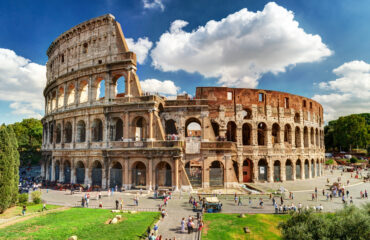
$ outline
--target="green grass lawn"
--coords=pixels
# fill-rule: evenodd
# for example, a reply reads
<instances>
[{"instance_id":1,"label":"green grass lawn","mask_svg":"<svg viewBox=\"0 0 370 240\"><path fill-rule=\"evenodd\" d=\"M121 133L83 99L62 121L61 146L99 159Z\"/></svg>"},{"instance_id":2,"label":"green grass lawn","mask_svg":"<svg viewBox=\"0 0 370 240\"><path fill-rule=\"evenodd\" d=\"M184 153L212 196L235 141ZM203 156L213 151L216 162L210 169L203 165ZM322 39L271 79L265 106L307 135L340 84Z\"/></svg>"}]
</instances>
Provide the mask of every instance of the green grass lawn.
<instances>
[{"instance_id":1,"label":"green grass lawn","mask_svg":"<svg viewBox=\"0 0 370 240\"><path fill-rule=\"evenodd\" d=\"M22 214L22 206L16 206L6 210L4 213L0 214L0 219L6 219L17 216L21 216ZM37 212L42 210L43 204L34 204L36 205L31 205L27 206L27 209L26 214L29 214ZM62 206L52 205L46 205L47 210L56 209L56 208L60 208Z\"/></svg>"},{"instance_id":2,"label":"green grass lawn","mask_svg":"<svg viewBox=\"0 0 370 240\"><path fill-rule=\"evenodd\" d=\"M80 239L137 239L145 233L148 226L154 223L155 219L159 219L159 213L149 212L143 212L134 214L124 213L120 213L124 220L116 224L105 224L107 220L112 218L118 213L112 213L108 210L102 209L73 208L60 212L50 213L45 215L33 218L10 226L0 230L0 239L51 239L55 240L60 239L66 240L69 236L76 235Z\"/></svg>"},{"instance_id":3,"label":"green grass lawn","mask_svg":"<svg viewBox=\"0 0 370 240\"><path fill-rule=\"evenodd\" d=\"M288 215L257 214L251 215L246 214L244 218L240 218L238 214L230 214L215 213L211 214L205 214L204 218L205 226L202 232L202 240L235 239L267 239L272 240L277 239L281 239L280 234L280 230L276 228L279 222L286 220L290 216ZM245 234L243 228L248 227L251 231L251 233Z\"/></svg>"}]
</instances>

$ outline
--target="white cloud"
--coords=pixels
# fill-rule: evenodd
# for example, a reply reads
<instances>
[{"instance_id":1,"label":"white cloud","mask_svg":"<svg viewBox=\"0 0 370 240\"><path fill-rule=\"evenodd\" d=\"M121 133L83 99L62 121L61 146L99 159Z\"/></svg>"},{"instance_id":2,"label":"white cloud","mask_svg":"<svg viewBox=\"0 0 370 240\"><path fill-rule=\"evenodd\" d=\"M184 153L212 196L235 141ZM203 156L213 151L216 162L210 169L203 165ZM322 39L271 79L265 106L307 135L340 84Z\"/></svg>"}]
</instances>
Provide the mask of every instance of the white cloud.
<instances>
[{"instance_id":1,"label":"white cloud","mask_svg":"<svg viewBox=\"0 0 370 240\"><path fill-rule=\"evenodd\" d=\"M46 83L46 67L32 62L24 57L19 56L12 50L0 48L0 100L10 102L9 107L13 109L12 114L22 115L24 117L34 117L41 118L41 114L44 109L43 89Z\"/></svg>"},{"instance_id":2,"label":"white cloud","mask_svg":"<svg viewBox=\"0 0 370 240\"><path fill-rule=\"evenodd\" d=\"M135 52L135 53L137 57L137 61L139 64L143 64L145 61L147 57L149 51L152 47L153 43L146 37L144 38L139 38L135 43L134 39L130 38L126 38L126 41L130 50L131 51Z\"/></svg>"},{"instance_id":3,"label":"white cloud","mask_svg":"<svg viewBox=\"0 0 370 240\"><path fill-rule=\"evenodd\" d=\"M294 13L270 1L262 11L254 12L243 9L219 21L212 20L190 32L182 30L188 23L182 20L177 20L172 23L170 31L162 34L151 54L154 67L163 71L171 71L184 70L191 73L198 72L206 77L218 77L220 85L244 87L257 87L259 78L265 73L270 72L275 74L285 71L286 67L301 63L308 63L322 60L325 56L329 56L333 53L322 41L319 35L307 34L294 19Z\"/></svg>"},{"instance_id":4,"label":"white cloud","mask_svg":"<svg viewBox=\"0 0 370 240\"><path fill-rule=\"evenodd\" d=\"M319 88L326 91L326 94L317 94L312 98L322 104L324 109L325 121L328 121L336 119L341 116L357 113L370 112L370 64L363 61L352 61L343 64L332 71L340 78L327 82L322 82L318 84Z\"/></svg>"},{"instance_id":5,"label":"white cloud","mask_svg":"<svg viewBox=\"0 0 370 240\"><path fill-rule=\"evenodd\" d=\"M163 12L165 7L164 8L163 0L142 0L144 8L147 9L151 9L160 8Z\"/></svg>"},{"instance_id":6,"label":"white cloud","mask_svg":"<svg viewBox=\"0 0 370 240\"><path fill-rule=\"evenodd\" d=\"M180 89L180 87L176 86L174 82L170 80L166 80L162 81L155 79L147 79L143 81L140 81L141 87L144 92L157 93L159 93L165 95L177 95L177 93Z\"/></svg>"}]
</instances>

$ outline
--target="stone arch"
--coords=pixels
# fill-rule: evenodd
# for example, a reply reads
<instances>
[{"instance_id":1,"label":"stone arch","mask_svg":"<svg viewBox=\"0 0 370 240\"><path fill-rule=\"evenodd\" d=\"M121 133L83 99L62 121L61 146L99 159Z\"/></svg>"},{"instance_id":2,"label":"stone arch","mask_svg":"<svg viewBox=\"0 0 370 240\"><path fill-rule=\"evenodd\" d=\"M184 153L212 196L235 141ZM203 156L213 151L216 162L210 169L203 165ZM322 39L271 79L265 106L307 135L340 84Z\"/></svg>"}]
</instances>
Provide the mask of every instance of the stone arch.
<instances>
[{"instance_id":1,"label":"stone arch","mask_svg":"<svg viewBox=\"0 0 370 240\"><path fill-rule=\"evenodd\" d=\"M282 142L280 140L280 128L279 124L275 123L272 126L272 144L278 143Z\"/></svg>"},{"instance_id":2,"label":"stone arch","mask_svg":"<svg viewBox=\"0 0 370 240\"><path fill-rule=\"evenodd\" d=\"M56 129L56 143L59 143L57 144L61 143L61 125L62 124L58 123Z\"/></svg>"},{"instance_id":3,"label":"stone arch","mask_svg":"<svg viewBox=\"0 0 370 240\"><path fill-rule=\"evenodd\" d=\"M135 187L145 187L146 185L146 165L141 161L136 161L132 166L132 186Z\"/></svg>"},{"instance_id":4,"label":"stone arch","mask_svg":"<svg viewBox=\"0 0 370 240\"><path fill-rule=\"evenodd\" d=\"M165 131L166 135L173 135L173 134L177 135L178 133L175 120L171 119L169 119L165 121Z\"/></svg>"},{"instance_id":5,"label":"stone arch","mask_svg":"<svg viewBox=\"0 0 370 240\"><path fill-rule=\"evenodd\" d=\"M300 159L299 158L296 162L296 179L302 179L301 171L302 167L302 163Z\"/></svg>"},{"instance_id":6,"label":"stone arch","mask_svg":"<svg viewBox=\"0 0 370 240\"><path fill-rule=\"evenodd\" d=\"M309 179L309 161L307 158L304 163L304 167L305 179Z\"/></svg>"},{"instance_id":7,"label":"stone arch","mask_svg":"<svg viewBox=\"0 0 370 240\"><path fill-rule=\"evenodd\" d=\"M251 182L253 178L253 161L247 158L243 162L243 182Z\"/></svg>"},{"instance_id":8,"label":"stone arch","mask_svg":"<svg viewBox=\"0 0 370 240\"><path fill-rule=\"evenodd\" d=\"M135 141L142 141L147 138L147 124L145 118L141 116L137 117L133 120L133 134L135 137Z\"/></svg>"},{"instance_id":9,"label":"stone arch","mask_svg":"<svg viewBox=\"0 0 370 240\"><path fill-rule=\"evenodd\" d=\"M79 99L79 103L84 103L88 101L88 81L86 80L81 80L79 83L79 88L78 93Z\"/></svg>"},{"instance_id":10,"label":"stone arch","mask_svg":"<svg viewBox=\"0 0 370 240\"><path fill-rule=\"evenodd\" d=\"M192 187L201 187L202 185L202 167L198 164L192 164L192 161L188 161L185 165L185 170Z\"/></svg>"},{"instance_id":11,"label":"stone arch","mask_svg":"<svg viewBox=\"0 0 370 240\"><path fill-rule=\"evenodd\" d=\"M64 170L63 174L64 172L64 183L71 183L71 164L69 160L65 160L63 166L64 164L63 168Z\"/></svg>"},{"instance_id":12,"label":"stone arch","mask_svg":"<svg viewBox=\"0 0 370 240\"><path fill-rule=\"evenodd\" d=\"M295 113L294 118L294 122L299 124L300 122L300 115L297 111L297 113Z\"/></svg>"},{"instance_id":13,"label":"stone arch","mask_svg":"<svg viewBox=\"0 0 370 240\"><path fill-rule=\"evenodd\" d=\"M210 164L209 171L209 176L210 186L212 187L223 186L224 182L224 167L221 161L217 160L215 160Z\"/></svg>"},{"instance_id":14,"label":"stone arch","mask_svg":"<svg viewBox=\"0 0 370 240\"><path fill-rule=\"evenodd\" d=\"M91 173L92 185L94 189L95 187L93 186L97 186L101 187L102 185L102 181L103 165L99 160L95 160L92 165Z\"/></svg>"},{"instance_id":15,"label":"stone arch","mask_svg":"<svg viewBox=\"0 0 370 240\"><path fill-rule=\"evenodd\" d=\"M193 117L188 119L187 118L185 125L185 136L188 137L201 137L202 135L202 131L201 122L198 120L200 119L194 118Z\"/></svg>"},{"instance_id":16,"label":"stone arch","mask_svg":"<svg viewBox=\"0 0 370 240\"><path fill-rule=\"evenodd\" d=\"M65 141L63 142L67 143L71 143L72 142L72 138L73 132L72 124L71 122L67 122L65 125L65 135L64 133Z\"/></svg>"},{"instance_id":17,"label":"stone arch","mask_svg":"<svg viewBox=\"0 0 370 240\"><path fill-rule=\"evenodd\" d=\"M300 129L301 128L297 127L295 129L295 146L296 148L301 147L301 136Z\"/></svg>"},{"instance_id":18,"label":"stone arch","mask_svg":"<svg viewBox=\"0 0 370 240\"><path fill-rule=\"evenodd\" d=\"M53 176L55 176L54 180L57 181L60 179L60 161L58 160L56 160L54 166L54 171L55 175Z\"/></svg>"},{"instance_id":19,"label":"stone arch","mask_svg":"<svg viewBox=\"0 0 370 240\"><path fill-rule=\"evenodd\" d=\"M293 180L293 165L291 160L289 159L287 159L285 163L285 170L286 176L286 180Z\"/></svg>"},{"instance_id":20,"label":"stone arch","mask_svg":"<svg viewBox=\"0 0 370 240\"><path fill-rule=\"evenodd\" d=\"M252 128L250 124L246 123L244 123L242 127L243 144L244 145L251 145Z\"/></svg>"},{"instance_id":21,"label":"stone arch","mask_svg":"<svg viewBox=\"0 0 370 240\"><path fill-rule=\"evenodd\" d=\"M284 129L284 142L287 143L292 144L292 129L290 125L291 124L285 124Z\"/></svg>"},{"instance_id":22,"label":"stone arch","mask_svg":"<svg viewBox=\"0 0 370 240\"><path fill-rule=\"evenodd\" d=\"M120 162L116 161L115 161L111 164L110 171L110 178L109 182L110 184L110 188L114 188L117 186L118 189L121 189L122 185L122 174L123 168Z\"/></svg>"},{"instance_id":23,"label":"stone arch","mask_svg":"<svg viewBox=\"0 0 370 240\"><path fill-rule=\"evenodd\" d=\"M257 135L258 139L258 145L267 145L267 126L264 122L260 122L258 125L258 131Z\"/></svg>"},{"instance_id":24,"label":"stone arch","mask_svg":"<svg viewBox=\"0 0 370 240\"><path fill-rule=\"evenodd\" d=\"M229 121L227 125L227 130L226 135L227 141L229 141L236 142L237 140L236 131L236 127L237 129L235 122L233 121Z\"/></svg>"},{"instance_id":25,"label":"stone arch","mask_svg":"<svg viewBox=\"0 0 370 240\"><path fill-rule=\"evenodd\" d=\"M279 160L275 160L274 163L274 178L273 178L275 182L277 182L281 181L281 162Z\"/></svg>"},{"instance_id":26,"label":"stone arch","mask_svg":"<svg viewBox=\"0 0 370 240\"><path fill-rule=\"evenodd\" d=\"M85 182L85 166L84 162L80 160L76 164L76 172L75 170L76 178L76 183L79 184L84 184Z\"/></svg>"},{"instance_id":27,"label":"stone arch","mask_svg":"<svg viewBox=\"0 0 370 240\"><path fill-rule=\"evenodd\" d=\"M260 159L258 162L258 180L261 181L267 181L268 165L267 161L265 160L267 159Z\"/></svg>"},{"instance_id":28,"label":"stone arch","mask_svg":"<svg viewBox=\"0 0 370 240\"><path fill-rule=\"evenodd\" d=\"M99 142L103 141L103 124L101 119L97 118L95 119L94 119L92 124L91 131L91 138L92 142Z\"/></svg>"},{"instance_id":29,"label":"stone arch","mask_svg":"<svg viewBox=\"0 0 370 240\"><path fill-rule=\"evenodd\" d=\"M218 123L216 121L212 120L211 121L212 128L214 132L216 138L219 137L219 128L220 128Z\"/></svg>"},{"instance_id":30,"label":"stone arch","mask_svg":"<svg viewBox=\"0 0 370 240\"><path fill-rule=\"evenodd\" d=\"M75 85L72 83L70 83L67 87L67 105L71 105L75 103Z\"/></svg>"},{"instance_id":31,"label":"stone arch","mask_svg":"<svg viewBox=\"0 0 370 240\"><path fill-rule=\"evenodd\" d=\"M77 142L85 142L86 140L86 126L84 121L83 120L79 120L77 124L77 134L76 138Z\"/></svg>"},{"instance_id":32,"label":"stone arch","mask_svg":"<svg viewBox=\"0 0 370 240\"><path fill-rule=\"evenodd\" d=\"M304 147L307 148L309 143L309 137L308 128L306 127L304 127Z\"/></svg>"},{"instance_id":33,"label":"stone arch","mask_svg":"<svg viewBox=\"0 0 370 240\"><path fill-rule=\"evenodd\" d=\"M63 87L59 87L58 94L58 108L60 108L64 106L64 89Z\"/></svg>"},{"instance_id":34,"label":"stone arch","mask_svg":"<svg viewBox=\"0 0 370 240\"><path fill-rule=\"evenodd\" d=\"M121 118L119 117L114 117L111 122L110 129L110 135L111 141L121 141L123 138L123 122Z\"/></svg>"},{"instance_id":35,"label":"stone arch","mask_svg":"<svg viewBox=\"0 0 370 240\"><path fill-rule=\"evenodd\" d=\"M315 163L314 159L311 159L311 177L314 178L315 176Z\"/></svg>"},{"instance_id":36,"label":"stone arch","mask_svg":"<svg viewBox=\"0 0 370 240\"><path fill-rule=\"evenodd\" d=\"M166 161L162 161L157 164L155 169L156 179L156 185L160 187L162 186L171 187L172 185L172 169L169 163L165 162Z\"/></svg>"}]
</instances>

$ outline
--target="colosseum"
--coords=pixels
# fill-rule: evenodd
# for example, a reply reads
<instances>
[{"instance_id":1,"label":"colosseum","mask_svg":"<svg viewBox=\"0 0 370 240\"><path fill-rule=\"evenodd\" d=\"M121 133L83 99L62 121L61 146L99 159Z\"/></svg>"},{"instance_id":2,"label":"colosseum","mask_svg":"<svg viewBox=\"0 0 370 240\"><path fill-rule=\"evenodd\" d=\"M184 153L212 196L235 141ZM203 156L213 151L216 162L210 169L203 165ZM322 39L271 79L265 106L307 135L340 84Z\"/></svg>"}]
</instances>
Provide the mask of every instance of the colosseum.
<instances>
[{"instance_id":1,"label":"colosseum","mask_svg":"<svg viewBox=\"0 0 370 240\"><path fill-rule=\"evenodd\" d=\"M242 183L251 182L293 181L313 178L322 175L324 159L323 108L320 104L308 98L281 92L257 89L217 87L197 87L195 96L181 95L170 99L155 93L143 92L136 72L137 66L135 53L129 50L120 25L112 15L108 14L84 22L70 29L53 41L47 51L47 83L44 90L45 104L45 115L43 119L42 174L45 180L98 186L104 189L117 186L123 189L151 189L165 187L175 190L179 189L237 187Z\"/></svg>"}]
</instances>

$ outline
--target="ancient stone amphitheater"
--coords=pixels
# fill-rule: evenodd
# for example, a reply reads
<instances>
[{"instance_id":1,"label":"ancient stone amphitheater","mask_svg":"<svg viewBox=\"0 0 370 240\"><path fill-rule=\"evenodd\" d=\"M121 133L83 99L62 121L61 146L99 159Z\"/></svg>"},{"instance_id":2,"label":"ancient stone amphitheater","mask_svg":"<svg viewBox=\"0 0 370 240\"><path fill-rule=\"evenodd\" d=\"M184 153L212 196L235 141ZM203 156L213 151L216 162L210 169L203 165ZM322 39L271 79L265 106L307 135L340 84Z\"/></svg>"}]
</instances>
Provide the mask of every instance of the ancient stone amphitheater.
<instances>
[{"instance_id":1,"label":"ancient stone amphitheater","mask_svg":"<svg viewBox=\"0 0 370 240\"><path fill-rule=\"evenodd\" d=\"M194 99L182 94L171 100L157 94L143 92L136 72L137 66L135 53L129 50L120 26L112 15L104 15L79 24L59 36L48 48L47 83L44 91L45 101L45 116L42 120L44 128L42 152L42 175L46 180L70 183L87 184L103 187L142 188L151 189L159 187L167 187L177 189L220 187L233 187L244 182L267 181L294 181L298 179L307 179L322 175L322 169L324 158L323 125L323 108L319 103L307 98L286 93L266 90L219 87L197 87Z\"/></svg>"}]
</instances>

